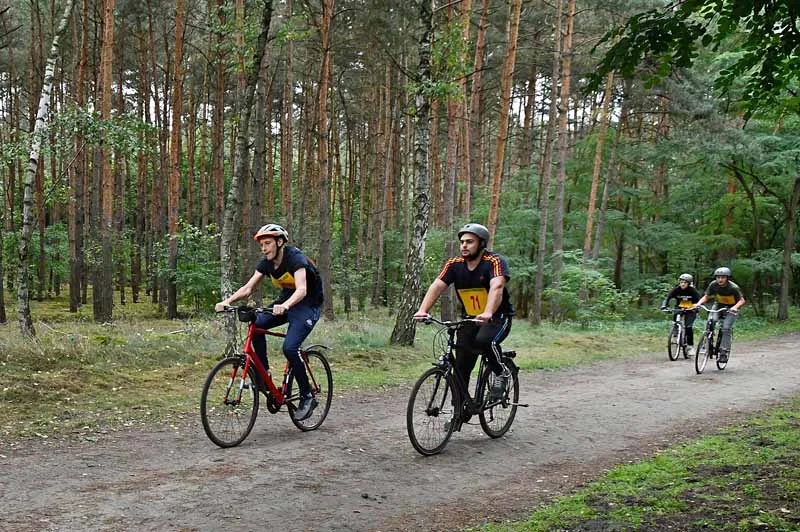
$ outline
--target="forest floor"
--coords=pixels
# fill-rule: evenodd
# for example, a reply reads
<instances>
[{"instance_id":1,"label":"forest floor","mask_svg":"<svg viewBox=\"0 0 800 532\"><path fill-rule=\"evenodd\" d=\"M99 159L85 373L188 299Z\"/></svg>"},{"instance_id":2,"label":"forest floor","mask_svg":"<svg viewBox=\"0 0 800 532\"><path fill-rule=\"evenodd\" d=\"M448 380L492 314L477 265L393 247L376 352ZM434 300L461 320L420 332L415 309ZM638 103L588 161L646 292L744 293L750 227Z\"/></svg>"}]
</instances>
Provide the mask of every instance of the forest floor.
<instances>
[{"instance_id":1,"label":"forest floor","mask_svg":"<svg viewBox=\"0 0 800 532\"><path fill-rule=\"evenodd\" d=\"M524 373L521 377L521 401L531 406L519 409L512 431L497 441L485 436L478 425L464 426L440 456L422 457L410 446L405 429L405 408L411 383L382 392L336 394L329 417L317 432L298 432L284 411L272 416L264 408L249 438L238 448L220 450L205 437L198 416L164 426L95 432L0 444L0 530L233 530L272 527L295 530L455 530L490 522L525 518L531 509L572 491L615 466L651 456L660 450L741 420L762 409L800 395L800 333L755 342L735 344L730 364L723 372L710 365L702 376L695 375L692 359L670 362L664 353L650 353L556 371Z\"/></svg>"}]
</instances>

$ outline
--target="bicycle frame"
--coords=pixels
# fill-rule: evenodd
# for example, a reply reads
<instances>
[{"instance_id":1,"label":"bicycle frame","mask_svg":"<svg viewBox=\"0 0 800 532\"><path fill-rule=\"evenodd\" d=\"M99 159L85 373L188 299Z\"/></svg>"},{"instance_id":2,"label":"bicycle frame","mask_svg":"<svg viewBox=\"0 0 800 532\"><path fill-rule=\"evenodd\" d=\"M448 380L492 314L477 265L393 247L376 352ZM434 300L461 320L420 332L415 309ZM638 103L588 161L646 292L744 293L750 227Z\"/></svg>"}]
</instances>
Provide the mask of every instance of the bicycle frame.
<instances>
[{"instance_id":1,"label":"bicycle frame","mask_svg":"<svg viewBox=\"0 0 800 532\"><path fill-rule=\"evenodd\" d=\"M455 369L455 344L453 341L456 329L452 328L448 330L449 339L447 351L438 364L445 370L446 374L452 376L456 385L456 390L459 396L459 404L461 411L472 415L477 413L481 410L475 406L482 400L481 394L483 387L483 377L485 361L483 354L480 359L479 372L475 384L475 398L470 393L469 388L460 375ZM458 418L459 425L461 422L461 414Z\"/></svg>"},{"instance_id":2,"label":"bicycle frame","mask_svg":"<svg viewBox=\"0 0 800 532\"><path fill-rule=\"evenodd\" d=\"M727 307L714 310L701 305L701 309L708 311L708 316L705 329L703 334L707 337L709 354L709 358L715 358L717 355L717 344L716 340L722 332L717 330L717 324L722 322L729 309Z\"/></svg>"},{"instance_id":3,"label":"bicycle frame","mask_svg":"<svg viewBox=\"0 0 800 532\"><path fill-rule=\"evenodd\" d=\"M685 345L685 312L674 312L673 319L673 326L678 328L678 344L682 346Z\"/></svg>"},{"instance_id":4,"label":"bicycle frame","mask_svg":"<svg viewBox=\"0 0 800 532\"><path fill-rule=\"evenodd\" d=\"M710 338L713 339L716 335L718 333L717 328L717 324L722 322L726 313L730 309L726 308L722 308L715 310L708 309L704 307L703 308L708 311L708 315L705 332L710 334Z\"/></svg>"},{"instance_id":5,"label":"bicycle frame","mask_svg":"<svg viewBox=\"0 0 800 532\"><path fill-rule=\"evenodd\" d=\"M275 337L285 338L286 334L279 332L257 328L254 323L250 321L247 334L244 344L243 351L246 356L245 365L243 371L246 376L251 365L255 367L256 371L259 375L277 404L281 405L285 404L287 398L284 396L283 391L288 383L288 378L290 374L289 362L287 360L284 369L284 381L280 389L275 385L270 372L264 365L256 354L252 344L252 338L254 334L263 334ZM314 377L309 374L311 380Z\"/></svg>"},{"instance_id":6,"label":"bicycle frame","mask_svg":"<svg viewBox=\"0 0 800 532\"><path fill-rule=\"evenodd\" d=\"M253 334L262 334L285 339L286 333L258 328L252 320L248 325L248 329L243 348L243 352L246 358L243 372L246 376L251 366L253 366L274 400L276 405L280 407L293 398L285 395L291 375L291 369L288 359L284 365L283 381L280 388L275 385L270 370L264 366L252 345ZM305 356L306 351L318 347L328 349L324 346L317 344L300 349L300 353L304 363L311 388L319 391L319 386Z\"/></svg>"}]
</instances>

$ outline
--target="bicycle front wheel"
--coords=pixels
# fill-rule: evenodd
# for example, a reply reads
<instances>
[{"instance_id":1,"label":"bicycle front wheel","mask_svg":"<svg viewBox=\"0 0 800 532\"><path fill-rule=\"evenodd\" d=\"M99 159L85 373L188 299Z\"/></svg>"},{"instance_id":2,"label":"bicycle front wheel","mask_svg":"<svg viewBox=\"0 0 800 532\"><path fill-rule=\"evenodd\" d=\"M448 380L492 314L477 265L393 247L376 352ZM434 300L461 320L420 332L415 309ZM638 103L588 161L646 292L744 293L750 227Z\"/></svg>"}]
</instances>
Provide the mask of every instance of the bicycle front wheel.
<instances>
[{"instance_id":1,"label":"bicycle front wheel","mask_svg":"<svg viewBox=\"0 0 800 532\"><path fill-rule=\"evenodd\" d=\"M668 356L671 361L675 361L679 358L680 348L679 335L679 331L677 326L673 326L669 334L668 339Z\"/></svg>"},{"instance_id":2,"label":"bicycle front wheel","mask_svg":"<svg viewBox=\"0 0 800 532\"><path fill-rule=\"evenodd\" d=\"M256 384L254 369L250 367L249 374L244 373L245 357L233 356L222 360L212 369L207 378L201 395L200 412L203 428L211 441L220 447L227 448L237 446L248 436L254 425L259 410L259 397Z\"/></svg>"},{"instance_id":3,"label":"bicycle front wheel","mask_svg":"<svg viewBox=\"0 0 800 532\"><path fill-rule=\"evenodd\" d=\"M407 430L409 438L414 448L421 454L427 456L439 453L444 449L452 435L456 422L455 413L460 411L460 403L451 379L442 368L436 367L427 370L417 381L412 389L407 408Z\"/></svg>"},{"instance_id":4,"label":"bicycle front wheel","mask_svg":"<svg viewBox=\"0 0 800 532\"><path fill-rule=\"evenodd\" d=\"M719 355L717 356L716 361L716 365L719 370L724 370L728 363L731 355L728 351L726 361L722 362L720 360ZM716 344L716 348L715 352L718 354L720 351L720 349L722 338L722 333L720 333L717 338Z\"/></svg>"},{"instance_id":5,"label":"bicycle front wheel","mask_svg":"<svg viewBox=\"0 0 800 532\"><path fill-rule=\"evenodd\" d=\"M707 333L702 335L697 345L695 355L695 368L697 374L702 374L708 361L710 345L709 342L709 336Z\"/></svg>"},{"instance_id":6,"label":"bicycle front wheel","mask_svg":"<svg viewBox=\"0 0 800 532\"><path fill-rule=\"evenodd\" d=\"M498 438L502 436L510 429L515 417L519 400L519 391L518 370L511 362L506 361L507 366L512 372L508 379L505 393L501 400L489 400L490 394L490 380L494 380L494 374L488 366L485 367L483 378L483 396L486 400L483 409L479 414L479 418L482 429L489 437Z\"/></svg>"},{"instance_id":7,"label":"bicycle front wheel","mask_svg":"<svg viewBox=\"0 0 800 532\"><path fill-rule=\"evenodd\" d=\"M290 416L294 425L302 431L311 431L320 427L328 415L332 401L333 387L332 371L327 360L321 352L312 350L304 353L304 358L308 378L314 398L317 404L310 416L302 420L297 420L294 416L294 409L290 408Z\"/></svg>"}]
</instances>

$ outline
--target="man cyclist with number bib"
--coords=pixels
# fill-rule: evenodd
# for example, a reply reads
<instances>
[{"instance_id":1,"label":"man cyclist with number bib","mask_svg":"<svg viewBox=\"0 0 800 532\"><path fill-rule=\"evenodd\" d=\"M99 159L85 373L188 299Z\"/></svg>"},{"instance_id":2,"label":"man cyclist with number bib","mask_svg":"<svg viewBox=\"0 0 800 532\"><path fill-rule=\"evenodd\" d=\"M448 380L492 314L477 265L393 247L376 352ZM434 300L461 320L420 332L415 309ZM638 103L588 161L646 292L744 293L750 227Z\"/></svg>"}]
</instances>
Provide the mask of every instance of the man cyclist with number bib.
<instances>
[{"instance_id":1,"label":"man cyclist with number bib","mask_svg":"<svg viewBox=\"0 0 800 532\"><path fill-rule=\"evenodd\" d=\"M490 387L491 400L496 400L503 397L510 372L502 363L500 344L510 331L514 311L506 285L509 278L509 270L504 258L488 249L489 231L484 225L469 222L457 232L460 243L460 256L447 260L438 276L429 287L417 312L414 316L414 320L421 321L430 316L429 311L440 296L449 285L453 284L461 304L463 317L476 319L478 323L467 323L458 330L457 339L455 369L465 384L469 383L470 376L480 353L484 354L495 376Z\"/></svg>"},{"instance_id":2,"label":"man cyclist with number bib","mask_svg":"<svg viewBox=\"0 0 800 532\"><path fill-rule=\"evenodd\" d=\"M695 309L709 300L714 298L713 310L724 308L728 309L722 324L719 358L719 363L727 363L732 341L732 327L738 315L738 309L746 303L739 286L730 281L731 271L728 267L720 267L715 270L714 274L715 280L710 283L701 299L692 307Z\"/></svg>"},{"instance_id":3,"label":"man cyclist with number bib","mask_svg":"<svg viewBox=\"0 0 800 532\"><path fill-rule=\"evenodd\" d=\"M268 224L261 227L254 236L264 255L248 282L227 298L215 306L217 311L221 311L233 302L246 298L265 277L269 277L273 285L281 290L279 297L271 304L272 314L258 313L254 325L261 329L269 329L289 322L282 348L284 355L291 365L293 376L299 387L300 401L294 415L296 420L308 419L318 402L313 398L304 363L299 351L303 342L311 332L320 317L323 300L322 282L316 267L298 248L288 245L288 231L278 224ZM263 334L254 334L252 340L254 350L266 367L266 340Z\"/></svg>"},{"instance_id":4,"label":"man cyclist with number bib","mask_svg":"<svg viewBox=\"0 0 800 532\"><path fill-rule=\"evenodd\" d=\"M693 279L692 275L685 273L679 276L679 284L672 289L662 302L661 309L665 311L668 307L670 300L675 299L677 304L675 308L678 309L688 310L684 314L684 321L686 336L686 342L689 350L693 347L693 327L697 314L697 310L692 310L694 306L701 298L700 294L692 283Z\"/></svg>"}]
</instances>

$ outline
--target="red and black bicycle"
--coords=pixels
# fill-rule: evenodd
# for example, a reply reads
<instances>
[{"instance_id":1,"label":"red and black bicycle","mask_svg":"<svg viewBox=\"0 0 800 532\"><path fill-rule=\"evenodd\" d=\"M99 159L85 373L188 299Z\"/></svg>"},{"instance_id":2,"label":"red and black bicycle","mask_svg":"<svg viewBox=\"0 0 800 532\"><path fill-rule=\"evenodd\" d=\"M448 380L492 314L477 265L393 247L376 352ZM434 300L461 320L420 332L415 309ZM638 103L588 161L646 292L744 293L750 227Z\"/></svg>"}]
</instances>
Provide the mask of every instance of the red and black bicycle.
<instances>
[{"instance_id":1,"label":"red and black bicycle","mask_svg":"<svg viewBox=\"0 0 800 532\"><path fill-rule=\"evenodd\" d=\"M264 365L256 354L251 342L254 333L261 333L276 337L285 337L285 333L255 328L255 320L257 312L272 312L269 308L241 306L236 307L228 306L222 312L236 314L237 336L241 339L239 323L248 323L246 337L241 351L223 359L211 370L204 385L201 397L200 411L203 427L208 437L217 445L224 448L237 446L248 436L254 425L258 414L261 395L265 397L267 410L271 413L277 413L285 406L294 425L302 431L314 430L320 427L328 415L332 399L333 383L331 368L322 351L329 348L318 344L301 347L300 352L305 364L308 377L317 406L309 417L301 420L295 418L294 413L300 398L298 389L293 389L293 378L291 368L287 362L284 368L282 385L278 386L274 383L269 368Z\"/></svg>"}]
</instances>

